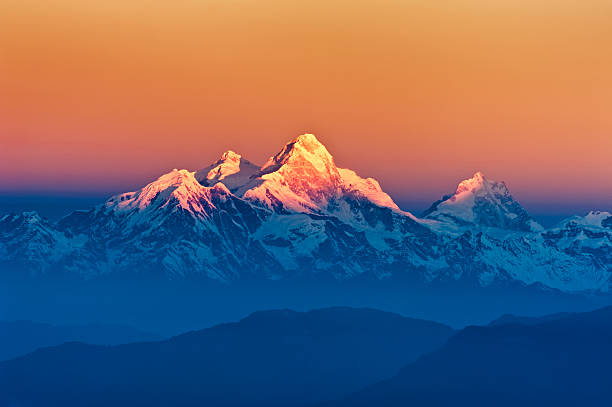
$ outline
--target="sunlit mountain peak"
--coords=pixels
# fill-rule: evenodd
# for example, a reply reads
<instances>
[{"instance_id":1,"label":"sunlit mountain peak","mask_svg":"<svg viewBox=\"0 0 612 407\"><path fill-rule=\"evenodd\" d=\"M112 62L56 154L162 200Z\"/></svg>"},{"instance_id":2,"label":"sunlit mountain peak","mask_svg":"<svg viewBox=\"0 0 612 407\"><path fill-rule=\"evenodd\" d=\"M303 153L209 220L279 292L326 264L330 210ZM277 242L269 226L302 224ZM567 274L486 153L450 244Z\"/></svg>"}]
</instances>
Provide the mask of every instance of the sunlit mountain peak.
<instances>
[{"instance_id":1,"label":"sunlit mountain peak","mask_svg":"<svg viewBox=\"0 0 612 407\"><path fill-rule=\"evenodd\" d=\"M162 207L173 203L182 208L190 211L201 210L201 198L207 194L207 188L203 187L195 178L195 173L184 169L173 169L173 170L161 176L156 180L148 184L138 191L130 192L114 196L107 201L106 206L115 210L120 211L143 210L154 207Z\"/></svg>"},{"instance_id":2,"label":"sunlit mountain peak","mask_svg":"<svg viewBox=\"0 0 612 407\"><path fill-rule=\"evenodd\" d=\"M337 175L337 171L332 156L321 142L313 134L303 134L288 143L275 155L271 157L261 168L260 173L265 174L276 171L283 165L311 167L310 169L320 173L324 173Z\"/></svg>"},{"instance_id":3,"label":"sunlit mountain peak","mask_svg":"<svg viewBox=\"0 0 612 407\"><path fill-rule=\"evenodd\" d=\"M246 184L254 173L259 170L259 166L250 162L237 153L231 150L227 150L222 154L220 159L208 166L197 171L195 175L196 179L204 186L212 186L221 181L229 190L234 190Z\"/></svg>"},{"instance_id":4,"label":"sunlit mountain peak","mask_svg":"<svg viewBox=\"0 0 612 407\"><path fill-rule=\"evenodd\" d=\"M446 196L432 205L424 214L428 218L453 223L461 226L473 225L502 228L508 230L519 230L523 231L542 230L541 226L534 221L520 204L513 198L504 182L498 182L486 178L482 172L478 171L470 178L460 182L454 194Z\"/></svg>"}]
</instances>

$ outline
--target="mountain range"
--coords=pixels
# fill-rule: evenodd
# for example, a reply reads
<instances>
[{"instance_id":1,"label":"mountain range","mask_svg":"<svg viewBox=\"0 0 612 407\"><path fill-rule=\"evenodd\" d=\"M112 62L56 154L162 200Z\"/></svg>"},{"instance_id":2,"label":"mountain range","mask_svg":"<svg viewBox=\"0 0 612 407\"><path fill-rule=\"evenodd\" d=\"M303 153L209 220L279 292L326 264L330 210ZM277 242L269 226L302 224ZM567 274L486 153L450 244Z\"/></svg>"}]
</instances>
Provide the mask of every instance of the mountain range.
<instances>
[{"instance_id":1,"label":"mountain range","mask_svg":"<svg viewBox=\"0 0 612 407\"><path fill-rule=\"evenodd\" d=\"M469 326L457 331L445 325L367 308L334 307L301 312L286 310L258 311L238 321L189 332L165 340L104 346L73 342L40 349L23 356L0 362L0 406L202 406L324 406L328 407L387 406L550 406L610 406L612 401L609 370L612 362L612 306L587 312L565 313L530 318L507 315L485 326Z\"/></svg>"},{"instance_id":2,"label":"mountain range","mask_svg":"<svg viewBox=\"0 0 612 407\"><path fill-rule=\"evenodd\" d=\"M5 360L29 353L39 348L59 345L66 342L83 342L91 344L108 345L116 345L121 343L150 341L163 339L161 336L126 326L105 324L71 325L56 325L22 320L20 321L0 321L0 360Z\"/></svg>"},{"instance_id":3,"label":"mountain range","mask_svg":"<svg viewBox=\"0 0 612 407\"><path fill-rule=\"evenodd\" d=\"M406 366L394 377L375 384L335 402L325 403L321 407L347 407L374 406L395 407L413 405L426 407L455 405L460 406L594 406L608 406L612 404L612 392L609 371L612 355L609 344L612 339L612 306L584 313L557 314L540 318L511 318L486 326L470 326L460 331L441 347Z\"/></svg>"},{"instance_id":4,"label":"mountain range","mask_svg":"<svg viewBox=\"0 0 612 407\"><path fill-rule=\"evenodd\" d=\"M455 331L446 325L423 320L408 318L392 313L362 308L335 307L302 312L287 310L259 311L237 322L221 324L205 329L185 333L162 341L133 343L115 346L104 346L73 342L41 349L27 355L0 363L0 406L202 406L301 406L341 397L367 385L394 376L401 367L440 347Z\"/></svg>"},{"instance_id":5,"label":"mountain range","mask_svg":"<svg viewBox=\"0 0 612 407\"><path fill-rule=\"evenodd\" d=\"M159 275L172 279L197 277L229 283L243 279L330 278L341 281L365 275L380 279L409 274L424 283L461 281L483 287L493 284L517 283L574 293L606 293L610 290L612 270L612 213L596 211L568 219L549 229L540 226L513 197L505 183L492 181L479 172L469 179L460 182L455 192L436 202L419 217L399 208L375 179L361 177L351 170L337 167L332 156L313 134L304 134L291 141L260 167L232 151L224 152L219 160L197 171L175 169L137 190L116 195L90 210L74 212L56 222L50 222L34 212L0 216L0 259L5 266L1 272L35 276L69 275L84 279L121 275Z\"/></svg>"}]
</instances>

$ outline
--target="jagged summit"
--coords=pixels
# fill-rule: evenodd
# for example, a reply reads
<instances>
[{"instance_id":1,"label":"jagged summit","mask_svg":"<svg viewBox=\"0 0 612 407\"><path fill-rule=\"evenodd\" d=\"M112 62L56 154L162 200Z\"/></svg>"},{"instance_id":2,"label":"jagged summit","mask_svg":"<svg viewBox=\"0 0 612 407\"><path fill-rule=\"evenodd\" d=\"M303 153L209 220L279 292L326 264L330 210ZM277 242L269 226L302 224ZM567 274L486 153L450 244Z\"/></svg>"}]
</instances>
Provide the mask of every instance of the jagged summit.
<instances>
[{"instance_id":1,"label":"jagged summit","mask_svg":"<svg viewBox=\"0 0 612 407\"><path fill-rule=\"evenodd\" d=\"M587 223L599 226L607 227L611 227L612 219L612 213L605 211L591 211L584 217L584 221Z\"/></svg>"},{"instance_id":2,"label":"jagged summit","mask_svg":"<svg viewBox=\"0 0 612 407\"><path fill-rule=\"evenodd\" d=\"M469 196L469 192L476 195L488 195L492 194L511 195L504 181L498 182L488 179L481 171L477 171L471 178L461 181L451 198L453 200L459 200Z\"/></svg>"},{"instance_id":3,"label":"jagged summit","mask_svg":"<svg viewBox=\"0 0 612 407\"><path fill-rule=\"evenodd\" d=\"M257 201L277 211L318 212L333 198L339 194L342 181L338 170L331 155L313 134L304 134L289 142L275 155L270 158L254 176L253 180L238 191L247 199Z\"/></svg>"},{"instance_id":4,"label":"jagged summit","mask_svg":"<svg viewBox=\"0 0 612 407\"><path fill-rule=\"evenodd\" d=\"M484 175L481 171L477 171L471 178L464 180L460 182L456 190L455 195L458 195L464 192L473 191L480 189L487 188L493 186L499 189L503 192L504 188L507 192L507 188L505 183L490 182Z\"/></svg>"},{"instance_id":5,"label":"jagged summit","mask_svg":"<svg viewBox=\"0 0 612 407\"><path fill-rule=\"evenodd\" d=\"M504 182L498 182L488 179L482 172L478 171L470 178L460 182L454 194L446 196L436 202L424 213L425 217L462 226L476 225L501 228L520 231L533 231L543 229L529 215L523 207L513 198Z\"/></svg>"},{"instance_id":6,"label":"jagged summit","mask_svg":"<svg viewBox=\"0 0 612 407\"><path fill-rule=\"evenodd\" d=\"M242 156L232 150L226 150L222 155L220 161L229 161L238 162L241 160Z\"/></svg>"},{"instance_id":7,"label":"jagged summit","mask_svg":"<svg viewBox=\"0 0 612 407\"><path fill-rule=\"evenodd\" d=\"M337 171L332 156L321 142L313 134L303 134L288 143L275 155L270 158L260 169L259 175L267 174L279 170L283 165L294 166L307 166L319 173L336 175Z\"/></svg>"},{"instance_id":8,"label":"jagged summit","mask_svg":"<svg viewBox=\"0 0 612 407\"><path fill-rule=\"evenodd\" d=\"M543 230L514 199L503 182L495 182L479 172L459 184L454 192L434 204L426 213L426 219L418 219L399 209L375 179L361 177L351 170L337 167L331 154L314 135L301 135L285 145L260 168L235 152L228 150L213 164L196 172L174 169L136 191L118 195L88 211L77 211L53 224L35 214L0 216L0 264L16 264L20 270L48 272L73 272L89 278L114 273L164 273L171 278L194 275L230 282L243 276L274 279L325 272L341 280L360 275L382 278L398 273L415 273L411 281L440 281L464 279L485 286L497 281L517 281L527 284L539 284L569 292L591 290L607 292L612 285L612 214L605 212L594 212L570 219L561 227Z\"/></svg>"},{"instance_id":9,"label":"jagged summit","mask_svg":"<svg viewBox=\"0 0 612 407\"><path fill-rule=\"evenodd\" d=\"M260 168L244 158L239 154L229 149L221 155L221 158L209 166L198 170L195 174L196 179L204 186L212 186L221 181L228 189L233 191L245 185Z\"/></svg>"},{"instance_id":10,"label":"jagged summit","mask_svg":"<svg viewBox=\"0 0 612 407\"><path fill-rule=\"evenodd\" d=\"M29 224L42 223L44 220L37 211L24 211L24 212L18 213L7 214L0 217L0 221L15 222L21 222Z\"/></svg>"},{"instance_id":11,"label":"jagged summit","mask_svg":"<svg viewBox=\"0 0 612 407\"><path fill-rule=\"evenodd\" d=\"M209 196L211 188L220 192L230 192L224 186L208 188L201 185L195 178L195 173L184 169L173 169L172 171L163 175L156 180L148 184L140 190L117 195L109 199L106 203L106 208L111 209L117 212L123 212L137 210L141 211L152 208L157 208L169 206L178 207L191 212L204 212L206 207L211 207Z\"/></svg>"},{"instance_id":12,"label":"jagged summit","mask_svg":"<svg viewBox=\"0 0 612 407\"><path fill-rule=\"evenodd\" d=\"M383 191L378 181L373 178L362 178L353 171L349 169L338 168L339 171L342 178L344 191L366 199L379 206L391 208L396 210L400 210L398 206L388 194Z\"/></svg>"},{"instance_id":13,"label":"jagged summit","mask_svg":"<svg viewBox=\"0 0 612 407\"><path fill-rule=\"evenodd\" d=\"M329 202L346 197L368 201L374 205L399 210L396 204L380 187L379 183L371 178L361 178L354 171L337 167L332 156L325 146L312 134L303 134L285 144L278 153L268 159L263 166L259 167L245 159L239 154L231 150L224 152L219 160L207 167L198 170L195 175L198 182L204 186L212 186L222 182L236 196L259 204L278 212L305 212L322 213L327 211Z\"/></svg>"},{"instance_id":14,"label":"jagged summit","mask_svg":"<svg viewBox=\"0 0 612 407\"><path fill-rule=\"evenodd\" d=\"M557 228L563 228L568 227L572 225L583 227L602 228L612 229L612 213L605 211L600 211L591 211L584 216L573 216L562 221L557 225Z\"/></svg>"},{"instance_id":15,"label":"jagged summit","mask_svg":"<svg viewBox=\"0 0 612 407\"><path fill-rule=\"evenodd\" d=\"M339 210L339 202L348 199L366 201L377 206L400 210L387 193L382 191L378 182L371 178L361 178L353 170L337 168L332 156L325 146L312 134L303 134L288 143L275 155L271 157L252 177L251 181L236 192L248 200L256 201L276 211L326 213Z\"/></svg>"}]
</instances>

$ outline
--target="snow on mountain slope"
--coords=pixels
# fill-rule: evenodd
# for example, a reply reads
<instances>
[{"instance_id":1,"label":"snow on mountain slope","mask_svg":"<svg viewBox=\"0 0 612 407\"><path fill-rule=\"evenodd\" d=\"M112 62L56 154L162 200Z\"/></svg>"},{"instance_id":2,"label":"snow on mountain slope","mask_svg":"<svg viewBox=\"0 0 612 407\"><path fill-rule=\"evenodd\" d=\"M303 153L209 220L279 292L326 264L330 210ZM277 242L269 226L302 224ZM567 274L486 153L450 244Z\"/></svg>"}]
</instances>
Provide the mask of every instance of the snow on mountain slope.
<instances>
[{"instance_id":1,"label":"snow on mountain slope","mask_svg":"<svg viewBox=\"0 0 612 407\"><path fill-rule=\"evenodd\" d=\"M338 170L331 155L315 136L310 134L305 134L298 137L284 146L281 151L269 159L259 170L252 181L238 190L238 194L246 199L257 202L272 209L277 213L292 212L301 212L320 213L332 199L340 194L342 181Z\"/></svg>"},{"instance_id":2,"label":"snow on mountain slope","mask_svg":"<svg viewBox=\"0 0 612 407\"><path fill-rule=\"evenodd\" d=\"M399 210L399 208L389 195L382 190L378 181L372 178L360 178L353 170L338 168L342 181L342 187L346 193L354 194L359 197L362 197L379 206L383 207L387 207L395 210Z\"/></svg>"},{"instance_id":3,"label":"snow on mountain slope","mask_svg":"<svg viewBox=\"0 0 612 407\"><path fill-rule=\"evenodd\" d=\"M356 223L371 228L378 229L382 223L387 231L395 228L394 223L401 223L405 226L412 221L414 228L418 222L411 214L401 211L389 196L380 187L379 183L371 178L361 178L352 170L338 168L335 164L333 157L313 134L303 134L285 145L279 153L269 159L244 187L238 189L237 194L245 199L267 207L280 214L297 213L305 213L334 216L347 223ZM374 234L370 233L371 238L379 240Z\"/></svg>"},{"instance_id":4,"label":"snow on mountain slope","mask_svg":"<svg viewBox=\"0 0 612 407\"><path fill-rule=\"evenodd\" d=\"M524 208L512 197L505 183L492 181L486 178L481 172L476 172L472 178L462 181L458 186L454 194L445 197L431 206L424 214L426 218L454 224L460 226L469 226L474 225L526 232L544 230L541 226L531 218Z\"/></svg>"},{"instance_id":5,"label":"snow on mountain slope","mask_svg":"<svg viewBox=\"0 0 612 407\"><path fill-rule=\"evenodd\" d=\"M600 264L612 264L612 216L609 212L593 211L584 216L574 216L562 222L558 225L542 234L545 240L546 245L558 247L564 252L573 256L586 255L595 260Z\"/></svg>"},{"instance_id":6,"label":"snow on mountain slope","mask_svg":"<svg viewBox=\"0 0 612 407\"><path fill-rule=\"evenodd\" d=\"M605 211L590 211L587 215L583 216L574 216L564 220L557 227L567 227L571 224L578 226L607 229L612 230L612 213Z\"/></svg>"},{"instance_id":7,"label":"snow on mountain slope","mask_svg":"<svg viewBox=\"0 0 612 407\"><path fill-rule=\"evenodd\" d=\"M111 198L105 203L104 212L125 219L124 226L129 228L137 226L142 223L151 224L162 224L170 219L175 220L181 218L189 225L200 230L204 228L213 229L218 232L212 222L202 222L202 220L211 220L232 201L236 199L222 182L210 187L203 186L196 180L194 172L174 169L170 172L161 176L138 191L121 194ZM175 218L169 218L169 214L176 214Z\"/></svg>"},{"instance_id":8,"label":"snow on mountain slope","mask_svg":"<svg viewBox=\"0 0 612 407\"><path fill-rule=\"evenodd\" d=\"M106 203L106 207L118 212L124 212L136 210L139 211L156 208L163 207L170 204L176 204L176 206L194 213L198 212L203 214L211 205L209 193L210 189L201 185L195 178L195 173L184 170L175 170L161 176L155 181L150 183L138 191L125 193L110 198ZM220 185L219 189L227 191L227 189Z\"/></svg>"},{"instance_id":9,"label":"snow on mountain slope","mask_svg":"<svg viewBox=\"0 0 612 407\"><path fill-rule=\"evenodd\" d=\"M79 246L82 241L68 239L61 233L57 232L52 224L35 212L24 212L20 214L11 214L0 217L0 259L4 262L8 262L25 268L30 272L35 273L48 271L54 263L60 259L62 255L72 250L72 246Z\"/></svg>"},{"instance_id":10,"label":"snow on mountain slope","mask_svg":"<svg viewBox=\"0 0 612 407\"><path fill-rule=\"evenodd\" d=\"M504 279L520 281L526 284L540 284L567 292L597 291L606 292L610 289L610 280L612 276L612 259L593 255L587 251L579 250L569 253L563 245L552 242L541 233L514 234L504 239L500 239L484 233L472 236L472 247L478 248L470 262L474 264L480 264L481 270L478 276L479 282L485 286L496 280Z\"/></svg>"},{"instance_id":11,"label":"snow on mountain slope","mask_svg":"<svg viewBox=\"0 0 612 407\"><path fill-rule=\"evenodd\" d=\"M90 247L95 248L96 259L91 259L92 252L87 250L71 260L75 268L84 268L81 259L86 258L85 263L95 263L98 273L105 273L115 269L124 270L135 270L148 267L163 268L170 276L181 276L187 274L202 274L214 279L233 280L240 265L250 264L253 271L275 263L264 250L250 239L250 235L259 227L267 214L260 208L255 208L235 196L221 182L206 188L196 181L194 173L186 170L173 170L137 191L114 196L105 203L87 212L76 212L58 222L58 229L66 234L74 236L88 236Z\"/></svg>"},{"instance_id":12,"label":"snow on mountain slope","mask_svg":"<svg viewBox=\"0 0 612 407\"><path fill-rule=\"evenodd\" d=\"M455 193L434 204L422 220L400 209L373 178L360 178L353 170L337 168L332 156L315 136L306 134L294 139L259 168L232 152L225 152L219 161L197 172L173 170L136 191L117 195L88 211L76 211L53 225L33 213L0 217L0 261L30 271L75 273L87 278L113 273L162 273L170 278L198 276L229 282L248 276L269 279L280 279L288 276L328 274L339 280L367 274L380 279L397 273L412 273L417 280L426 282L463 280L484 286L499 282L518 281L525 284L540 284L568 292L609 290L612 271L612 216L606 212L592 212L584 217L574 217L549 230L543 230L511 196L505 184L488 180L480 173L460 183Z\"/></svg>"},{"instance_id":13,"label":"snow on mountain slope","mask_svg":"<svg viewBox=\"0 0 612 407\"><path fill-rule=\"evenodd\" d=\"M195 177L203 186L213 186L218 182L222 182L230 191L234 191L248 183L253 175L261 168L242 157L242 156L230 150L222 154L221 158L211 165L197 171Z\"/></svg>"}]
</instances>

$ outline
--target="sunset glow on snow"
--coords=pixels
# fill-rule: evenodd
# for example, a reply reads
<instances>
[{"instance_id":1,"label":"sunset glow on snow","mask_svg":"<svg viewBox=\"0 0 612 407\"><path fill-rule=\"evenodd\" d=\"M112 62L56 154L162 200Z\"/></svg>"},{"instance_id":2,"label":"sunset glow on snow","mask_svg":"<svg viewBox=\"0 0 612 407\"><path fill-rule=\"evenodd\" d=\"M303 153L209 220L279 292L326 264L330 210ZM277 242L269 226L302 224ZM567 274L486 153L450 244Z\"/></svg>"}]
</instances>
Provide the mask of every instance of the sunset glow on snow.
<instances>
[{"instance_id":1,"label":"sunset glow on snow","mask_svg":"<svg viewBox=\"0 0 612 407\"><path fill-rule=\"evenodd\" d=\"M612 198L612 104L612 4L606 1L540 1L536 5L506 1L383 1L379 2L331 1L288 2L242 1L108 2L9 0L0 5L0 190L122 191L147 183L175 167L194 171L212 164L228 147L260 166L279 145L303 132L313 132L326 144L338 165L378 179L396 201L413 196L440 196L453 191L459 181L480 170L494 179L506 181L521 199L610 202Z\"/></svg>"}]
</instances>

